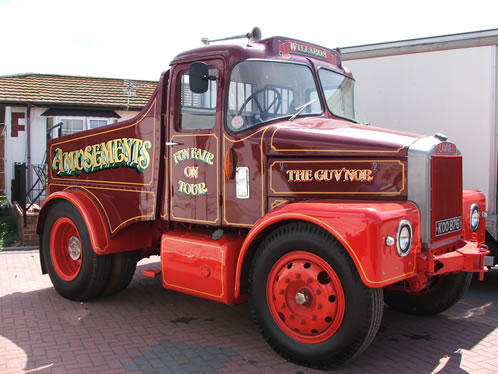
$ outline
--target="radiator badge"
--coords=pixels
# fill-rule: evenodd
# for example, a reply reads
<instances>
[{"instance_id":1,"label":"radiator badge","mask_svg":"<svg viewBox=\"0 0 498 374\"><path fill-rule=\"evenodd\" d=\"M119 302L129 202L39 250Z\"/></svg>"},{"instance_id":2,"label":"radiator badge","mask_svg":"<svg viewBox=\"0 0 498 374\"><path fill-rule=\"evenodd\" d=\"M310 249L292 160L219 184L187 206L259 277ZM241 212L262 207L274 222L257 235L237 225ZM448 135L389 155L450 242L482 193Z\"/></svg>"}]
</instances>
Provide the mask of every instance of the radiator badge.
<instances>
[{"instance_id":1,"label":"radiator badge","mask_svg":"<svg viewBox=\"0 0 498 374\"><path fill-rule=\"evenodd\" d=\"M441 142L443 143L439 143L436 147L436 154L441 155L455 155L457 154L457 150L455 145L451 143L447 142Z\"/></svg>"},{"instance_id":2,"label":"radiator badge","mask_svg":"<svg viewBox=\"0 0 498 374\"><path fill-rule=\"evenodd\" d=\"M151 149L151 141L134 138L119 138L96 144L87 146L78 150L68 152L64 152L59 148L55 149L51 167L52 171L59 176L64 176L79 175L83 170L86 174L110 168L123 167L135 168L140 174L149 166L150 162L149 150Z\"/></svg>"}]
</instances>

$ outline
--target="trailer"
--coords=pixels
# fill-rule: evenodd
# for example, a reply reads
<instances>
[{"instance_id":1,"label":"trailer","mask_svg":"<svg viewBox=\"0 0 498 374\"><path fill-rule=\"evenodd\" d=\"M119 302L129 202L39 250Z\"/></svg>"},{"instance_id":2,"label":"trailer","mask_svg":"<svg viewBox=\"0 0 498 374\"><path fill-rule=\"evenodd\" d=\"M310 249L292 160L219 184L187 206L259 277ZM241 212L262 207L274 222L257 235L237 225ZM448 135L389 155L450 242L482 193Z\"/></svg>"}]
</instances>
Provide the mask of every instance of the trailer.
<instances>
[{"instance_id":1,"label":"trailer","mask_svg":"<svg viewBox=\"0 0 498 374\"><path fill-rule=\"evenodd\" d=\"M285 37L261 38L258 28L237 40L205 41L205 46L178 54L162 76L147 106L134 118L104 127L48 140L48 198L42 206L37 226L42 272L48 273L56 290L66 299L81 300L110 295L123 290L131 281L139 258L160 255L160 267L144 274L161 277L163 287L230 305L249 302L254 319L268 343L286 359L312 367L323 368L338 365L360 354L373 340L381 322L384 303L403 312L421 315L435 315L455 305L469 285L473 274L485 275L485 196L479 191L462 190L462 155L456 145L440 134L425 136L362 125L356 121L353 76L342 63L340 51Z\"/></svg>"},{"instance_id":2,"label":"trailer","mask_svg":"<svg viewBox=\"0 0 498 374\"><path fill-rule=\"evenodd\" d=\"M387 128L429 135L439 132L447 136L458 145L464 155L464 188L481 190L487 196L487 215L486 226L488 234L487 241L495 257L487 259L489 265L495 264L498 257L496 241L498 237L497 205L498 157L497 143L498 125L498 68L497 61L498 29L490 30L342 48L343 59L354 72L358 82L357 91L364 122L381 125Z\"/></svg>"}]
</instances>

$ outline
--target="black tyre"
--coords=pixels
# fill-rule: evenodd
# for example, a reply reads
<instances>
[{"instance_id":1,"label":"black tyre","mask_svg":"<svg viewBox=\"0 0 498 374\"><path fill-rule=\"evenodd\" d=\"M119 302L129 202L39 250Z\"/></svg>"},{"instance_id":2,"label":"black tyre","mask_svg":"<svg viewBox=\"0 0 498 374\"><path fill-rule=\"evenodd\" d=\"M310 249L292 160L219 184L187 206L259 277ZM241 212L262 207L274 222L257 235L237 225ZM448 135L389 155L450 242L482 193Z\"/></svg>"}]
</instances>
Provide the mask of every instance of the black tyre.
<instances>
[{"instance_id":1,"label":"black tyre","mask_svg":"<svg viewBox=\"0 0 498 374\"><path fill-rule=\"evenodd\" d=\"M417 315L435 315L445 311L454 305L463 295L470 285L472 278L472 273L460 273L437 276L431 279L427 288L419 292L406 292L399 290L384 290L384 296L385 302L391 307L396 310L405 313Z\"/></svg>"},{"instance_id":2,"label":"black tyre","mask_svg":"<svg viewBox=\"0 0 498 374\"><path fill-rule=\"evenodd\" d=\"M125 252L123 253L117 253L112 255L112 262L111 273L107 284L102 292L102 296L107 296L115 294L125 289L131 281L134 275L139 256L138 252Z\"/></svg>"},{"instance_id":3,"label":"black tyre","mask_svg":"<svg viewBox=\"0 0 498 374\"><path fill-rule=\"evenodd\" d=\"M99 296L108 280L111 268L111 257L104 255L96 255L92 249L88 230L82 217L76 207L66 201L57 201L50 209L45 222L40 242L42 254L51 280L55 288L63 297L73 300L86 300Z\"/></svg>"},{"instance_id":4,"label":"black tyre","mask_svg":"<svg viewBox=\"0 0 498 374\"><path fill-rule=\"evenodd\" d=\"M253 316L267 342L280 354L287 359L296 363L322 369L340 364L363 351L374 338L381 322L383 307L382 289L367 288L362 282L352 260L339 242L323 229L307 223L290 223L279 228L270 234L259 246L251 265L249 277L249 300Z\"/></svg>"}]
</instances>

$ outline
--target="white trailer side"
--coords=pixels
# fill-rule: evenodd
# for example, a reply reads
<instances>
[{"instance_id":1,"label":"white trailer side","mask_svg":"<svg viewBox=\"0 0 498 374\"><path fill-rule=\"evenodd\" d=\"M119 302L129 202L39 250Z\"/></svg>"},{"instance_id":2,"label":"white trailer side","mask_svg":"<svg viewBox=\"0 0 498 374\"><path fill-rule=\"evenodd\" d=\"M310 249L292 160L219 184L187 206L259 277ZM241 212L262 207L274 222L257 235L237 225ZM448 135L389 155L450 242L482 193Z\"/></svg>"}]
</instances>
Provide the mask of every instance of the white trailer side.
<instances>
[{"instance_id":1,"label":"white trailer side","mask_svg":"<svg viewBox=\"0 0 498 374\"><path fill-rule=\"evenodd\" d=\"M343 48L341 49L345 63L352 71L357 83L356 93L360 104L360 118L373 125L428 135L438 132L447 135L460 149L464 156L464 189L479 189L486 194L488 211L487 230L494 238L498 239L497 218L497 154L498 114L497 95L498 85L497 62L498 29L469 33Z\"/></svg>"}]
</instances>

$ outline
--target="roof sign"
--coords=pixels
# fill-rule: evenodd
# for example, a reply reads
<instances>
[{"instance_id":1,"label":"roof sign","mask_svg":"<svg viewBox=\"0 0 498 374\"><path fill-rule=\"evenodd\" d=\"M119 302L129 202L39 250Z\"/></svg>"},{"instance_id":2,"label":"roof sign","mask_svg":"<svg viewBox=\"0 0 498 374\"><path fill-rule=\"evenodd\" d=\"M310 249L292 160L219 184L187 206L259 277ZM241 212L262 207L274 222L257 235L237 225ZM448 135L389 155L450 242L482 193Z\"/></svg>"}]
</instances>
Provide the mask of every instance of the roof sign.
<instances>
[{"instance_id":1,"label":"roof sign","mask_svg":"<svg viewBox=\"0 0 498 374\"><path fill-rule=\"evenodd\" d=\"M321 47L303 42L294 40L278 40L278 55L285 59L289 59L293 54L315 58L328 62L332 67L338 67L341 63L341 57L340 52L336 50L332 50Z\"/></svg>"}]
</instances>

